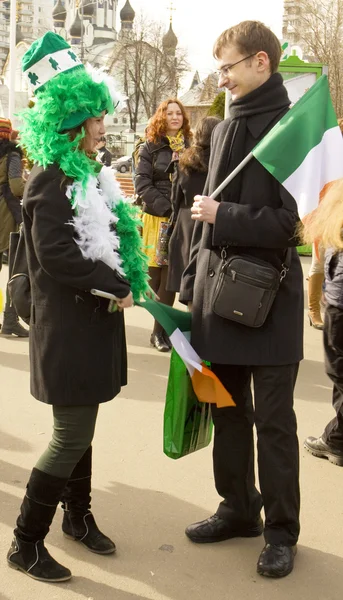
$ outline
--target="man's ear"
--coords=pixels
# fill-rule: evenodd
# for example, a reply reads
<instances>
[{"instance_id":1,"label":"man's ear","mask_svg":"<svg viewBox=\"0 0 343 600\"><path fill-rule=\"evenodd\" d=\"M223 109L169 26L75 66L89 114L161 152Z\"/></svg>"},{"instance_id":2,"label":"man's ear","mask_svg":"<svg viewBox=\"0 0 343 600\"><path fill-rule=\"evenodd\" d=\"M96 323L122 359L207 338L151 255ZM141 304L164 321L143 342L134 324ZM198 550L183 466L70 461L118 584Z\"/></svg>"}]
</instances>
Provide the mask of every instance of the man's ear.
<instances>
[{"instance_id":1,"label":"man's ear","mask_svg":"<svg viewBox=\"0 0 343 600\"><path fill-rule=\"evenodd\" d=\"M269 57L267 53L263 51L261 51L256 54L258 69L258 70L262 72L262 71L269 70L270 68L270 61Z\"/></svg>"}]
</instances>

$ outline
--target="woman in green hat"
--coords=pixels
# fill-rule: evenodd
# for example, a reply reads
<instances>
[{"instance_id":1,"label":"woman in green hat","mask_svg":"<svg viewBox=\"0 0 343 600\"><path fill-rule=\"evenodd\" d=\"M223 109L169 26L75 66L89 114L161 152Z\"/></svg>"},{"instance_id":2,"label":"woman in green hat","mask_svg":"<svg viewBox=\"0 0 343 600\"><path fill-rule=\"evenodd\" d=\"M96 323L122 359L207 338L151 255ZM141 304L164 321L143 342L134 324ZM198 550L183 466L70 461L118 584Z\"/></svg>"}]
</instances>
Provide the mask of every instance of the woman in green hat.
<instances>
[{"instance_id":1,"label":"woman in green hat","mask_svg":"<svg viewBox=\"0 0 343 600\"><path fill-rule=\"evenodd\" d=\"M112 79L103 73L83 66L66 42L59 35L50 32L34 43L23 58L23 68L34 91L35 105L22 113L21 141L29 157L35 162L25 190L23 205L23 223L30 277L32 298L30 339L31 393L39 401L52 405L53 435L48 447L33 468L14 532L14 539L7 556L9 565L39 580L51 582L65 581L71 577L71 572L52 558L43 544L60 500L64 510L62 529L66 536L81 543L94 553L107 554L115 552L115 543L99 530L90 509L92 444L99 404L111 400L126 383L127 367L123 310L148 292L146 260L142 251L135 207L124 201L112 171L95 160L95 148L104 133L105 113L113 113L119 99L115 92ZM93 288L112 294L117 298L117 311L108 312L109 301L90 293Z\"/></svg>"}]
</instances>

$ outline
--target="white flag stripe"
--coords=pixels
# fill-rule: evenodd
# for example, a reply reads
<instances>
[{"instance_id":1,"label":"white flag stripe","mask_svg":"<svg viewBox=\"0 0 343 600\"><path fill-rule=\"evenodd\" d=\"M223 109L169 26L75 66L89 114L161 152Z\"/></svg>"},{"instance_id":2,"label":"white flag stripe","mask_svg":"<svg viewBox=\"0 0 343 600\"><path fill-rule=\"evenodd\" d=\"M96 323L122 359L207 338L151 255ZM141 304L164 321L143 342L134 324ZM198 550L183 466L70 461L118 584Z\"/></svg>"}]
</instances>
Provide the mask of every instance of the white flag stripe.
<instances>
[{"instance_id":1,"label":"white flag stripe","mask_svg":"<svg viewBox=\"0 0 343 600\"><path fill-rule=\"evenodd\" d=\"M202 370L202 361L184 335L178 327L169 337L172 344L174 348L179 355L184 361L189 372L192 378L195 369L201 372Z\"/></svg>"},{"instance_id":2,"label":"white flag stripe","mask_svg":"<svg viewBox=\"0 0 343 600\"><path fill-rule=\"evenodd\" d=\"M283 186L287 189L297 202L299 215L301 219L317 207L319 202L318 195L327 184L343 177L343 158L340 151L342 147L342 135L338 126L326 131L320 143L309 152L300 166L283 182ZM339 151L335 151L336 147Z\"/></svg>"}]
</instances>

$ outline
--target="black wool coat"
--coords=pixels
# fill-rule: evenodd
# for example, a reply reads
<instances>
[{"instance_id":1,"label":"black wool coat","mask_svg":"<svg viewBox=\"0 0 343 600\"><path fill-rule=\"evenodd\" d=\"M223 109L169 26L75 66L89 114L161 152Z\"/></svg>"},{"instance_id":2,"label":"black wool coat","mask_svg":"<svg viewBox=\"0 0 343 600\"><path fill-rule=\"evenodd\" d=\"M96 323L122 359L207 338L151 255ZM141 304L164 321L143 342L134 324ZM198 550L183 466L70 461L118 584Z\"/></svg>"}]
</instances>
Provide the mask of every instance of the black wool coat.
<instances>
[{"instance_id":1,"label":"black wool coat","mask_svg":"<svg viewBox=\"0 0 343 600\"><path fill-rule=\"evenodd\" d=\"M23 201L23 222L32 294L32 304L29 341L30 353L31 394L44 403L59 405L92 405L110 400L120 392L121 386L126 384L127 362L123 312L107 313L108 301L90 294L90 289L95 288L112 293L121 298L126 297L130 290L129 284L104 263L83 258L81 251L74 239L75 231L69 223L74 214L65 193L66 187L62 172L55 164L45 170L41 167L34 167L27 183Z\"/></svg>"},{"instance_id":2,"label":"black wool coat","mask_svg":"<svg viewBox=\"0 0 343 600\"><path fill-rule=\"evenodd\" d=\"M180 298L181 302L193 302L192 344L202 359L221 364L244 365L279 365L296 363L303 358L303 277L300 261L295 247L298 243L294 233L299 220L296 203L292 196L253 158L242 172L240 195L234 201L228 201L228 187L220 194L220 204L214 225L197 222L193 236L190 263L183 275ZM290 269L280 287L273 305L264 325L259 328L251 328L220 317L214 314L211 307L217 276L221 265L220 248L227 245L230 254L244 254L266 260L280 270L287 247L292 247L292 257ZM229 149L225 147L224 142L230 120L225 120L216 127L213 134L209 170L204 195L210 195L218 184L219 163L223 153L229 154ZM247 120L244 155L248 154L275 122L275 112L249 116Z\"/></svg>"},{"instance_id":3,"label":"black wool coat","mask_svg":"<svg viewBox=\"0 0 343 600\"><path fill-rule=\"evenodd\" d=\"M137 195L143 200L143 211L151 215L162 217L171 215L171 196L172 184L170 175L174 170L172 162L172 151L169 144L168 139L163 137L159 143L155 143L146 141L140 146L135 175L135 187Z\"/></svg>"},{"instance_id":4,"label":"black wool coat","mask_svg":"<svg viewBox=\"0 0 343 600\"><path fill-rule=\"evenodd\" d=\"M189 262L192 237L194 228L194 221L191 217L191 209L195 195L202 194L205 184L207 175L207 171L203 172L192 170L187 174L179 168L179 174L173 183L172 196L172 204L173 216L175 223L169 244L169 262L168 271L167 290L174 292L179 292L181 283L182 275ZM205 157L208 162L209 156L209 149Z\"/></svg>"}]
</instances>

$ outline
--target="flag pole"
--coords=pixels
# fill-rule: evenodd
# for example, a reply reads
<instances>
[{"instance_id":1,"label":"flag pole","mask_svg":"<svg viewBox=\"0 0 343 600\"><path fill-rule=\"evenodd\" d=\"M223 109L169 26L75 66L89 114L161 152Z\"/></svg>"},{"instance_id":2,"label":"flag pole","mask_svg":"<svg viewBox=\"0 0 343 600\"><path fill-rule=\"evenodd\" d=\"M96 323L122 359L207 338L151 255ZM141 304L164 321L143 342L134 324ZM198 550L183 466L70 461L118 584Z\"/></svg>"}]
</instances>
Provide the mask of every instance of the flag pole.
<instances>
[{"instance_id":1,"label":"flag pole","mask_svg":"<svg viewBox=\"0 0 343 600\"><path fill-rule=\"evenodd\" d=\"M9 73L9 104L8 113L9 119L13 122L14 115L15 109L15 86L16 64L16 0L10 0L10 33L9 50L10 54Z\"/></svg>"},{"instance_id":2,"label":"flag pole","mask_svg":"<svg viewBox=\"0 0 343 600\"><path fill-rule=\"evenodd\" d=\"M220 193L234 178L244 167L253 157L253 153L251 151L243 160L229 175L214 191L210 196L214 200Z\"/></svg>"}]
</instances>

